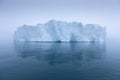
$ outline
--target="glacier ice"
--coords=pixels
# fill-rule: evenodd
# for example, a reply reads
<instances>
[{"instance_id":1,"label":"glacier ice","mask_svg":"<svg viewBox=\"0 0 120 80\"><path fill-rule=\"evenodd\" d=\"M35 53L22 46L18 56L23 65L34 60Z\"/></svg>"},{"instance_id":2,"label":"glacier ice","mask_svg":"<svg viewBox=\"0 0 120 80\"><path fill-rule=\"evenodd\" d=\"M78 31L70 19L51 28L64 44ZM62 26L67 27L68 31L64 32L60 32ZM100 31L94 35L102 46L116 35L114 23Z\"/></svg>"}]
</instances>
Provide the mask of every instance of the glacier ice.
<instances>
[{"instance_id":1,"label":"glacier ice","mask_svg":"<svg viewBox=\"0 0 120 80\"><path fill-rule=\"evenodd\" d=\"M80 41L105 41L106 32L106 28L101 26L97 24L89 24L83 25L82 23L74 22L69 22L59 21L51 20L46 23L44 24L38 24L35 26L24 25L17 28L17 29L14 34L14 40L17 41L42 41L59 42L63 42Z\"/></svg>"}]
</instances>

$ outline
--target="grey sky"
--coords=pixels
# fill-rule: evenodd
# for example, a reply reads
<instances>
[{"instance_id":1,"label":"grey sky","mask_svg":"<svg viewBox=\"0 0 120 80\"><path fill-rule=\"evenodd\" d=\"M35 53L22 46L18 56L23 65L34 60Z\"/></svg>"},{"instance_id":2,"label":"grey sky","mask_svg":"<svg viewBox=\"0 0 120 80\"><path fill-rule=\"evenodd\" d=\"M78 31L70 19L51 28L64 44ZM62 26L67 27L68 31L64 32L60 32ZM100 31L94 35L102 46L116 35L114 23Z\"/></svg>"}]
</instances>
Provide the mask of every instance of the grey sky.
<instances>
[{"instance_id":1,"label":"grey sky","mask_svg":"<svg viewBox=\"0 0 120 80\"><path fill-rule=\"evenodd\" d=\"M81 22L85 24L88 23L99 24L105 26L107 26L107 30L108 38L117 38L118 34L120 34L120 0L0 0L0 34L5 34L4 36L2 35L0 37L2 40L7 39L11 39L12 41L12 36L16 28L24 24L34 25L39 23L43 23L46 22L51 19L67 21L74 21Z\"/></svg>"}]
</instances>

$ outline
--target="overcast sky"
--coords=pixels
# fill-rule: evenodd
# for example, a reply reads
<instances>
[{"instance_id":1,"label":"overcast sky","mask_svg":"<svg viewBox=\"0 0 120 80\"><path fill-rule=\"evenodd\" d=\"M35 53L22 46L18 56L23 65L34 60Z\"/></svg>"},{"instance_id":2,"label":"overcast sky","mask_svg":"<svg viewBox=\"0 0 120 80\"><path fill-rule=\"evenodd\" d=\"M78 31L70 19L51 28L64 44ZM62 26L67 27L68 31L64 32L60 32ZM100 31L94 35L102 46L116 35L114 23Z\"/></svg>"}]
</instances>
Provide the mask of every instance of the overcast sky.
<instances>
[{"instance_id":1,"label":"overcast sky","mask_svg":"<svg viewBox=\"0 0 120 80\"><path fill-rule=\"evenodd\" d=\"M66 21L74 21L81 22L84 24L88 23L99 24L107 27L107 34L108 38L117 38L118 35L119 37L120 31L120 0L0 0L0 38L1 40L8 39L12 40L14 31L15 31L17 27L22 25L25 24L31 25L35 25L39 23L44 23L52 19Z\"/></svg>"}]
</instances>

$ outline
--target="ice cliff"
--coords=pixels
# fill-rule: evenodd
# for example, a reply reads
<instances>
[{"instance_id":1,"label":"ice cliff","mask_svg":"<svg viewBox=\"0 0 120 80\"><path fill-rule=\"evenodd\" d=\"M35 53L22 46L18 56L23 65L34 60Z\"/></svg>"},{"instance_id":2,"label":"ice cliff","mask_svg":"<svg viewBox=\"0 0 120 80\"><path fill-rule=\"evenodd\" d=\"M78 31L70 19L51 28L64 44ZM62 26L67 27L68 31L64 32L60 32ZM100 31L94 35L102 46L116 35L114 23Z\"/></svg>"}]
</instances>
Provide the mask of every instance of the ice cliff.
<instances>
[{"instance_id":1,"label":"ice cliff","mask_svg":"<svg viewBox=\"0 0 120 80\"><path fill-rule=\"evenodd\" d=\"M16 41L43 41L58 42L62 42L79 41L105 41L106 31L105 27L103 27L97 24L88 24L84 25L81 23L75 22L71 22L67 23L69 22L59 21L51 20L46 23L44 24L38 24L35 26L24 25L17 28L16 32L15 30L14 39Z\"/></svg>"}]
</instances>

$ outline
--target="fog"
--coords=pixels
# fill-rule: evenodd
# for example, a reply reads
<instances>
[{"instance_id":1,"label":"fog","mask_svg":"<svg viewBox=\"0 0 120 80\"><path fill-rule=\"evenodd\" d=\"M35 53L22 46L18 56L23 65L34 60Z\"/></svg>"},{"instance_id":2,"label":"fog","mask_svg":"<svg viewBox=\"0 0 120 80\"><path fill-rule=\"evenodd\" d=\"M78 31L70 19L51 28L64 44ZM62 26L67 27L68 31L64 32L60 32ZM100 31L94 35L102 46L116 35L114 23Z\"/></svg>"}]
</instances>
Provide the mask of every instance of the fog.
<instances>
[{"instance_id":1,"label":"fog","mask_svg":"<svg viewBox=\"0 0 120 80\"><path fill-rule=\"evenodd\" d=\"M73 21L81 22L84 24L90 23L95 24L99 24L103 26L106 26L107 30L107 39L119 39L120 29L120 7L120 1L118 0L0 0L0 40L13 40L13 35L18 26L20 26L24 24L31 25L35 25L40 23L44 23L52 19L64 21L70 22Z\"/></svg>"}]
</instances>

